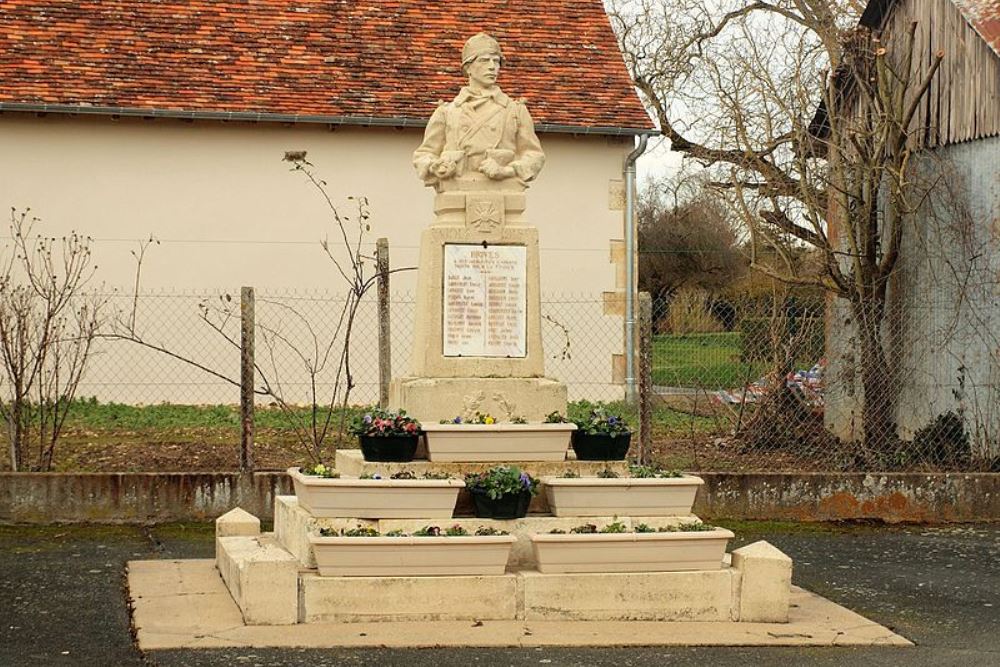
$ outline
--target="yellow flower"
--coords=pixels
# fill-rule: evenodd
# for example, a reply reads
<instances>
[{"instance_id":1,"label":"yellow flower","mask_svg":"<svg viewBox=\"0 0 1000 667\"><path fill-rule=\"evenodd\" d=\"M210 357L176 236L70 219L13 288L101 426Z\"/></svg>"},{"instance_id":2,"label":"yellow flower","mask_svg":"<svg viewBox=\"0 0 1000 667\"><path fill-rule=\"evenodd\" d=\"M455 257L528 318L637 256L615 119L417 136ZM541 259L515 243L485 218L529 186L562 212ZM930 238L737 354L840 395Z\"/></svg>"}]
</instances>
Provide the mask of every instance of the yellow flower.
<instances>
[{"instance_id":1,"label":"yellow flower","mask_svg":"<svg viewBox=\"0 0 1000 667\"><path fill-rule=\"evenodd\" d=\"M494 424L496 420L495 419L495 418L491 416L487 416L484 420L485 424Z\"/></svg>"}]
</instances>

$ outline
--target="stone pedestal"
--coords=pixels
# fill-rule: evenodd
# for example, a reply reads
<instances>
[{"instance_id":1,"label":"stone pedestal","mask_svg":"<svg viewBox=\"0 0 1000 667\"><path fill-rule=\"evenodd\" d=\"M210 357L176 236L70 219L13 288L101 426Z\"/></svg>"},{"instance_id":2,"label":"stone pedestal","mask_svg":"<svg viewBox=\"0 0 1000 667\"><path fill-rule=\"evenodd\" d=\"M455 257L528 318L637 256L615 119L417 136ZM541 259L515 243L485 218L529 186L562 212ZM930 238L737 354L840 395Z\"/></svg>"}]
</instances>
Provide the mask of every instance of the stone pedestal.
<instances>
[{"instance_id":1,"label":"stone pedestal","mask_svg":"<svg viewBox=\"0 0 1000 667\"><path fill-rule=\"evenodd\" d=\"M402 377L394 379L390 386L390 404L396 408L404 408L408 414L426 423L436 423L442 420L481 412L491 414L501 421L509 421L512 416L519 416L531 422L541 422L551 412L566 413L567 391L565 384L549 378Z\"/></svg>"},{"instance_id":2,"label":"stone pedestal","mask_svg":"<svg viewBox=\"0 0 1000 667\"><path fill-rule=\"evenodd\" d=\"M525 193L505 190L488 181L471 179L435 196L435 222L422 231L413 348L409 375L392 380L390 405L428 423L481 412L491 414L503 422L515 416L538 422L551 412L566 412L566 385L544 376L540 304L538 230L524 222Z\"/></svg>"}]
</instances>

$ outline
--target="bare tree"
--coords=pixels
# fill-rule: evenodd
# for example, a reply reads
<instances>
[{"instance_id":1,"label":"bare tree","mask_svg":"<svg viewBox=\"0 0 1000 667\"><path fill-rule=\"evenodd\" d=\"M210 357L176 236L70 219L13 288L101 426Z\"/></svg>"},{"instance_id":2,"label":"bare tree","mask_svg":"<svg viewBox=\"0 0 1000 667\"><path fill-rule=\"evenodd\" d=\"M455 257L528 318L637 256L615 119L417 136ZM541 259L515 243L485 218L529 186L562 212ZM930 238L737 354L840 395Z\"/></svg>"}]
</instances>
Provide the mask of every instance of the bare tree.
<instances>
[{"instance_id":1,"label":"bare tree","mask_svg":"<svg viewBox=\"0 0 1000 667\"><path fill-rule=\"evenodd\" d=\"M745 270L745 263L738 247L735 233L727 219L726 212L716 201L703 195L678 203L669 202L658 196L658 190L651 188L642 196L638 209L639 285L641 290L650 292L654 299L654 313L661 310L675 293L682 288L694 288L708 290L725 287Z\"/></svg>"},{"instance_id":2,"label":"bare tree","mask_svg":"<svg viewBox=\"0 0 1000 667\"><path fill-rule=\"evenodd\" d=\"M102 323L102 309L107 301L84 291L95 270L91 262L91 239L74 233L59 239L34 233L38 219L30 215L30 209L19 213L13 208L10 215L10 243L0 257L0 338L0 414L6 423L11 469L48 471L51 467L54 451L88 361L94 339Z\"/></svg>"},{"instance_id":3,"label":"bare tree","mask_svg":"<svg viewBox=\"0 0 1000 667\"><path fill-rule=\"evenodd\" d=\"M895 446L892 338L885 334L888 283L899 262L904 229L927 192L923 184L910 178L910 162L919 146L914 116L942 59L940 53L921 75L913 65L914 29L905 34L881 34L856 26L863 3L853 0L640 0L614 3L612 17L634 79L673 149L704 166L715 188L741 216L750 237L751 268L789 284L816 286L848 304L856 330L858 365L861 371L863 440L870 452L886 452ZM783 250L791 244L815 248L824 262L819 275L803 275Z\"/></svg>"}]
</instances>

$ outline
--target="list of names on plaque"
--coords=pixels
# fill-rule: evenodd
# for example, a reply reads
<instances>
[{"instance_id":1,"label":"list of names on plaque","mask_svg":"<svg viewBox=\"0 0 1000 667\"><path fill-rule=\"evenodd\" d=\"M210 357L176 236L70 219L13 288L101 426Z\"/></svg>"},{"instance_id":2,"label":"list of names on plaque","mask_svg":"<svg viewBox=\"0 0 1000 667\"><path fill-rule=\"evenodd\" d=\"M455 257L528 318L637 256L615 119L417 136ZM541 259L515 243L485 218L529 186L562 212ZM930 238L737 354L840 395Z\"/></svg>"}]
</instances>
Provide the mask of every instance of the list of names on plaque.
<instances>
[{"instance_id":1,"label":"list of names on plaque","mask_svg":"<svg viewBox=\"0 0 1000 667\"><path fill-rule=\"evenodd\" d=\"M482 357L526 357L526 246L500 245L487 246L460 244L445 244L443 331L445 356Z\"/></svg>"}]
</instances>

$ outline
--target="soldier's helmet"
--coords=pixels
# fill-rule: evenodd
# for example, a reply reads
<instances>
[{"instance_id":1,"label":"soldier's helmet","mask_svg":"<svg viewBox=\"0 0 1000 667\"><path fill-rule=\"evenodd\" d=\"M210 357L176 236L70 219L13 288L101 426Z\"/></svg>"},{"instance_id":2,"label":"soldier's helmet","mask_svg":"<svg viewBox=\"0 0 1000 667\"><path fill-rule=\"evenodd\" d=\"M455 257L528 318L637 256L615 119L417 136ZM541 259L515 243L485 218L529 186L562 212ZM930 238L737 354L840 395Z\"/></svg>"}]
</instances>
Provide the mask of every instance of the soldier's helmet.
<instances>
[{"instance_id":1,"label":"soldier's helmet","mask_svg":"<svg viewBox=\"0 0 1000 667\"><path fill-rule=\"evenodd\" d=\"M465 44L462 51L462 65L463 67L471 62L481 55L486 54L495 54L503 58L499 42L487 33L481 32L468 39Z\"/></svg>"}]
</instances>

